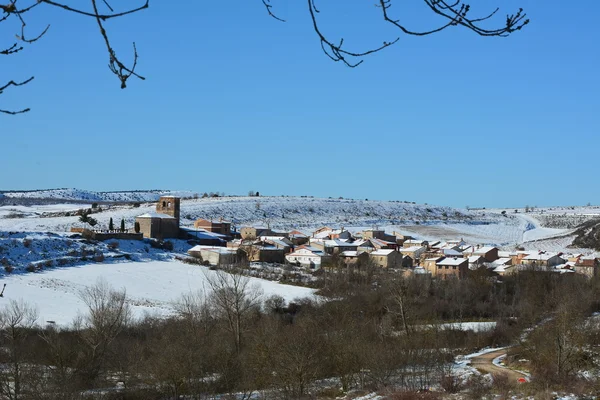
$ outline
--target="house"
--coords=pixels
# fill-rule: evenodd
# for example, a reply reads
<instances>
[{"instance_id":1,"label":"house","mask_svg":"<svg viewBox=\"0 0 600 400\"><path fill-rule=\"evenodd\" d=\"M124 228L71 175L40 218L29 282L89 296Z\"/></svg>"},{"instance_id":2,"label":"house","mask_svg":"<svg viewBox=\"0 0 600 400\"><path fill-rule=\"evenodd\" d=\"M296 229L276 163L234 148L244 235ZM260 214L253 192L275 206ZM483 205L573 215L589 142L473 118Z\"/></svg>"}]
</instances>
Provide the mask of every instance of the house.
<instances>
[{"instance_id":1,"label":"house","mask_svg":"<svg viewBox=\"0 0 600 400\"><path fill-rule=\"evenodd\" d=\"M469 269L472 270L476 270L478 269L484 264L485 260L482 256L478 255L474 255L476 256L470 256L467 258L469 265Z\"/></svg>"},{"instance_id":2,"label":"house","mask_svg":"<svg viewBox=\"0 0 600 400\"><path fill-rule=\"evenodd\" d=\"M341 258L346 266L351 266L359 264L365 264L369 259L369 255L367 252L359 251L344 251L339 254L340 260Z\"/></svg>"},{"instance_id":3,"label":"house","mask_svg":"<svg viewBox=\"0 0 600 400\"><path fill-rule=\"evenodd\" d=\"M397 244L395 242L391 242L373 238L354 242L357 246L358 250L366 251L369 252L374 251L380 249L390 249L394 250L397 248Z\"/></svg>"},{"instance_id":4,"label":"house","mask_svg":"<svg viewBox=\"0 0 600 400\"><path fill-rule=\"evenodd\" d=\"M240 231L240 235L243 240L254 240L261 236L267 236L272 234L272 232L269 228L263 227L242 227Z\"/></svg>"},{"instance_id":5,"label":"house","mask_svg":"<svg viewBox=\"0 0 600 400\"><path fill-rule=\"evenodd\" d=\"M417 247L415 246L424 247L428 247L429 244L428 241L415 239L408 239L403 242L403 246L404 248Z\"/></svg>"},{"instance_id":6,"label":"house","mask_svg":"<svg viewBox=\"0 0 600 400\"><path fill-rule=\"evenodd\" d=\"M447 279L452 277L461 279L465 277L468 271L468 260L465 258L444 258L444 259L436 263L437 270L434 276L438 277L442 279Z\"/></svg>"},{"instance_id":7,"label":"house","mask_svg":"<svg viewBox=\"0 0 600 400\"><path fill-rule=\"evenodd\" d=\"M579 258L579 262L575 263L574 268L574 272L585 275L589 277L596 277L599 273L600 263L600 259L592 256L583 256Z\"/></svg>"},{"instance_id":8,"label":"house","mask_svg":"<svg viewBox=\"0 0 600 400\"><path fill-rule=\"evenodd\" d=\"M322 251L309 246L301 246L297 248L296 247L295 251L285 256L286 261L290 263L305 267L311 269L319 269L331 259L331 256Z\"/></svg>"},{"instance_id":9,"label":"house","mask_svg":"<svg viewBox=\"0 0 600 400\"><path fill-rule=\"evenodd\" d=\"M201 260L210 265L217 266L233 265L241 261L237 249L234 249L226 247L220 247L197 245L188 250L188 254L193 257Z\"/></svg>"},{"instance_id":10,"label":"house","mask_svg":"<svg viewBox=\"0 0 600 400\"><path fill-rule=\"evenodd\" d=\"M245 254L247 261L252 262L277 263L281 264L285 263L285 257L286 251L282 248L267 244L266 242L259 242L240 246L239 245L239 250Z\"/></svg>"},{"instance_id":11,"label":"house","mask_svg":"<svg viewBox=\"0 0 600 400\"><path fill-rule=\"evenodd\" d=\"M499 249L497 247L483 246L484 247L479 247L474 250L472 254L472 255L476 256L480 256L483 257L486 262L492 262L498 259L499 258L498 253Z\"/></svg>"},{"instance_id":12,"label":"house","mask_svg":"<svg viewBox=\"0 0 600 400\"><path fill-rule=\"evenodd\" d=\"M437 263L443 260L446 257L440 256L436 256L438 257L432 257L428 258L423 261L423 268L427 271L433 276L437 276Z\"/></svg>"},{"instance_id":13,"label":"house","mask_svg":"<svg viewBox=\"0 0 600 400\"><path fill-rule=\"evenodd\" d=\"M392 249L379 249L369 253L369 258L374 264L379 266L383 268L399 268L402 266L403 256L400 252Z\"/></svg>"},{"instance_id":14,"label":"house","mask_svg":"<svg viewBox=\"0 0 600 400\"><path fill-rule=\"evenodd\" d=\"M448 247L440 249L440 254L446 257L455 257L455 258L463 256L461 252L450 246L448 246Z\"/></svg>"},{"instance_id":15,"label":"house","mask_svg":"<svg viewBox=\"0 0 600 400\"><path fill-rule=\"evenodd\" d=\"M358 245L354 243L348 242L338 239L331 240L324 240L323 243L324 247L324 251L328 254L338 254L344 251L348 251L357 250Z\"/></svg>"},{"instance_id":16,"label":"house","mask_svg":"<svg viewBox=\"0 0 600 400\"><path fill-rule=\"evenodd\" d=\"M508 257L504 257L498 259L493 262L488 264L490 269L494 272L501 276L508 275L514 273L517 269L513 266L512 262L512 258Z\"/></svg>"},{"instance_id":17,"label":"house","mask_svg":"<svg viewBox=\"0 0 600 400\"><path fill-rule=\"evenodd\" d=\"M539 251L540 252L530 254L522 259L522 264L527 266L534 267L542 267L547 268L562 264L563 264L567 261L561 257L562 253L553 253L549 252Z\"/></svg>"},{"instance_id":18,"label":"house","mask_svg":"<svg viewBox=\"0 0 600 400\"><path fill-rule=\"evenodd\" d=\"M420 257L427 249L425 246L420 246L416 245L418 246L406 247L400 248L399 250L404 256L408 256L412 258L414 260L418 260Z\"/></svg>"},{"instance_id":19,"label":"house","mask_svg":"<svg viewBox=\"0 0 600 400\"><path fill-rule=\"evenodd\" d=\"M402 246L405 240L415 239L412 236L403 234L399 232L395 231L393 231L392 234L396 239L396 243L400 246Z\"/></svg>"},{"instance_id":20,"label":"house","mask_svg":"<svg viewBox=\"0 0 600 400\"><path fill-rule=\"evenodd\" d=\"M295 230L292 231L287 234L288 238L292 243L295 246L303 245L309 242L309 236L299 231Z\"/></svg>"},{"instance_id":21,"label":"house","mask_svg":"<svg viewBox=\"0 0 600 400\"><path fill-rule=\"evenodd\" d=\"M312 237L315 238L323 238L328 237L333 230L333 228L325 226L319 228L312 233Z\"/></svg>"},{"instance_id":22,"label":"house","mask_svg":"<svg viewBox=\"0 0 600 400\"><path fill-rule=\"evenodd\" d=\"M514 274L518 270L516 266L511 264L507 265L498 265L493 267L492 271L500 276L505 276Z\"/></svg>"},{"instance_id":23,"label":"house","mask_svg":"<svg viewBox=\"0 0 600 400\"><path fill-rule=\"evenodd\" d=\"M284 237L270 236L262 236L258 239L265 245L272 246L282 250L286 253L290 253L293 247L292 242L288 239Z\"/></svg>"},{"instance_id":24,"label":"house","mask_svg":"<svg viewBox=\"0 0 600 400\"><path fill-rule=\"evenodd\" d=\"M231 222L222 220L222 218L217 221L215 221L199 218L194 223L194 227L197 229L203 229L209 232L217 233L228 236L231 235Z\"/></svg>"},{"instance_id":25,"label":"house","mask_svg":"<svg viewBox=\"0 0 600 400\"><path fill-rule=\"evenodd\" d=\"M139 230L145 238L154 238L158 239L175 238L179 237L180 209L180 198L172 196L162 196L158 201L155 212L149 212L136 217L135 222L139 226Z\"/></svg>"},{"instance_id":26,"label":"house","mask_svg":"<svg viewBox=\"0 0 600 400\"><path fill-rule=\"evenodd\" d=\"M364 231L363 230L362 235L363 239L378 239L383 241L390 242L397 244L397 238L395 235L391 235L384 232L386 231L373 229L369 229Z\"/></svg>"},{"instance_id":27,"label":"house","mask_svg":"<svg viewBox=\"0 0 600 400\"><path fill-rule=\"evenodd\" d=\"M221 246L225 247L227 244L227 236L217 233L209 232L203 229L197 229L187 228L183 227L185 228L180 228L180 237L186 237L189 241L199 245L216 246Z\"/></svg>"},{"instance_id":28,"label":"house","mask_svg":"<svg viewBox=\"0 0 600 400\"><path fill-rule=\"evenodd\" d=\"M435 240L429 242L429 248L432 249L439 249L445 245L446 244L445 242L443 243L440 241Z\"/></svg>"}]
</instances>

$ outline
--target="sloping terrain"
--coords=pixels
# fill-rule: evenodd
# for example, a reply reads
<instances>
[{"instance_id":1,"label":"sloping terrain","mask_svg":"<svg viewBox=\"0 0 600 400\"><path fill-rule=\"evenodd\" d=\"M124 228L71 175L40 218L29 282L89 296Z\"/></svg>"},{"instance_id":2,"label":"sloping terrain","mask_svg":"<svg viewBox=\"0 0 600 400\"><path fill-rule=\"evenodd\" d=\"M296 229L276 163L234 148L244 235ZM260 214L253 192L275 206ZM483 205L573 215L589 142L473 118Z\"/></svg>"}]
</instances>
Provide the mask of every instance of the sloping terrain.
<instances>
[{"instance_id":1,"label":"sloping terrain","mask_svg":"<svg viewBox=\"0 0 600 400\"><path fill-rule=\"evenodd\" d=\"M574 234L575 236L572 243L573 247L586 248L590 248L600 252L600 219L593 219L582 224L575 230Z\"/></svg>"}]
</instances>

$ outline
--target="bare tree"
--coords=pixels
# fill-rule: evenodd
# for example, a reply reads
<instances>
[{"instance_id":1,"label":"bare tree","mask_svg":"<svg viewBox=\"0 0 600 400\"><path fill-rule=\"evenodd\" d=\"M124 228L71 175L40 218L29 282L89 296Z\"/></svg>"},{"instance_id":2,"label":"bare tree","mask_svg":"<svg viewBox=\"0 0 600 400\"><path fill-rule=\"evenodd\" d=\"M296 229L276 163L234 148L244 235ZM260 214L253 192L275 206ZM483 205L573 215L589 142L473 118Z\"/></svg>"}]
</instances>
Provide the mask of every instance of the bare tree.
<instances>
[{"instance_id":1,"label":"bare tree","mask_svg":"<svg viewBox=\"0 0 600 400\"><path fill-rule=\"evenodd\" d=\"M207 280L212 290L210 297L210 301L215 310L217 315L225 319L227 323L227 328L232 336L236 351L240 352L242 345L243 334L246 329L248 320L252 312L260 309L263 291L259 286L250 284L250 278L237 274L231 274L224 271L216 271L216 273L207 276Z\"/></svg>"},{"instance_id":2,"label":"bare tree","mask_svg":"<svg viewBox=\"0 0 600 400\"><path fill-rule=\"evenodd\" d=\"M45 7L57 8L67 12L91 19L92 23L96 24L103 39L109 57L108 64L110 70L119 80L122 88L126 87L127 80L133 76L143 80L145 78L136 72L138 56L135 44L133 42L133 59L130 65L126 65L116 53L113 47L105 26L107 21L129 15L145 9L149 7L149 0L140 0L140 6L120 11L112 7L108 0L89 0L87 8L81 8L81 2L69 1L39 0L5 0L6 4L0 4L0 23L9 23L14 20L17 25L16 41L10 43L4 47L0 46L0 56L14 55L23 50L25 45L31 44L42 38L50 28L49 24L43 27L33 36L28 36L26 19L29 14L38 11L43 14ZM8 88L23 86L33 81L34 75L22 80L11 80L4 84L0 83L0 96ZM0 113L15 115L30 111L30 108L11 110L0 107Z\"/></svg>"},{"instance_id":3,"label":"bare tree","mask_svg":"<svg viewBox=\"0 0 600 400\"><path fill-rule=\"evenodd\" d=\"M24 382L27 373L27 369L24 358L24 353L26 349L25 341L28 334L28 330L34 327L38 317L36 309L31 306L22 300L18 301L12 299L9 304L0 311L0 329L2 342L2 346L8 354L8 359L9 363L4 367L0 373L0 394L10 400L17 400L23 398L22 394L26 389Z\"/></svg>"},{"instance_id":4,"label":"bare tree","mask_svg":"<svg viewBox=\"0 0 600 400\"><path fill-rule=\"evenodd\" d=\"M18 28L17 41L0 48L0 55L13 55L24 49L24 45L36 42L49 31L50 24L39 28L35 35L29 36L26 31L26 18L28 13L41 10L45 7L52 7L87 18L97 26L109 56L108 65L110 70L120 81L121 88L125 88L130 77L146 79L136 72L138 55L135 43L133 43L133 54L130 64L125 64L115 51L106 29L106 23L113 19L124 17L149 8L149 0L139 0L139 5L123 10L116 10L109 0L90 0L83 9L80 3L73 0L4 0L6 4L0 4L0 22L16 21ZM495 20L499 12L499 8L481 15L472 15L471 6L459 0L421 0L424 10L441 21L438 25L431 29L419 29L412 27L412 19L393 12L392 7L394 0L376 0L374 6L378 8L381 24L391 26L398 31L400 35L426 36L444 31L453 27L462 27L479 35L488 37L492 36L505 37L521 29L530 22L522 8L513 13L506 15L505 19ZM400 36L382 41L381 45L366 49L356 50L346 48L343 37L333 39L325 34L318 17L321 14L336 15L340 13L338 9L327 9L328 4L317 4L316 0L306 0L307 10L323 51L331 60L342 63L350 67L355 67L363 63L363 58L398 43ZM0 84L0 96L5 89L24 85L34 80L33 76L20 80L11 80L4 84ZM276 20L286 22L283 18L277 15L271 0L261 0L268 14ZM14 110L0 108L0 113L17 114L28 112L29 108Z\"/></svg>"},{"instance_id":5,"label":"bare tree","mask_svg":"<svg viewBox=\"0 0 600 400\"><path fill-rule=\"evenodd\" d=\"M87 314L79 318L75 323L76 328L80 331L80 336L87 350L87 358L83 371L84 377L93 380L99 376L111 344L116 338L131 322L131 308L127 302L125 289L115 290L104 279L98 279L94 285L85 288L78 295L87 307Z\"/></svg>"}]
</instances>

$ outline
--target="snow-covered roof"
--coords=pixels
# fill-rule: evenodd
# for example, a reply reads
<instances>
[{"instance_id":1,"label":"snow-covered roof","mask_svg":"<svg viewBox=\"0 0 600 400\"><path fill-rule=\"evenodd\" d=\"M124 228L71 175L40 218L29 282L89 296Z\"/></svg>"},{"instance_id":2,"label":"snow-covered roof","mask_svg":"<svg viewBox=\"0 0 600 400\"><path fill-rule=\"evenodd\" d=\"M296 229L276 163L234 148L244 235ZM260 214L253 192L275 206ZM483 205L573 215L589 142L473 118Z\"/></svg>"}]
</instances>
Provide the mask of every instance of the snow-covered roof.
<instances>
[{"instance_id":1,"label":"snow-covered roof","mask_svg":"<svg viewBox=\"0 0 600 400\"><path fill-rule=\"evenodd\" d=\"M359 252L358 251L354 251L348 250L349 251L344 251L339 254L343 257L354 257L358 256Z\"/></svg>"},{"instance_id":2,"label":"snow-covered roof","mask_svg":"<svg viewBox=\"0 0 600 400\"><path fill-rule=\"evenodd\" d=\"M410 239L405 241L404 242L404 243L413 244L417 244L421 245L428 241L415 239Z\"/></svg>"},{"instance_id":3,"label":"snow-covered roof","mask_svg":"<svg viewBox=\"0 0 600 400\"><path fill-rule=\"evenodd\" d=\"M175 217L165 214L154 212L153 211L146 213L136 217L138 218L152 218L171 219L175 219Z\"/></svg>"},{"instance_id":4,"label":"snow-covered roof","mask_svg":"<svg viewBox=\"0 0 600 400\"><path fill-rule=\"evenodd\" d=\"M192 247L188 252L208 251L223 254L233 254L237 253L237 249L230 248L226 247L212 246L200 245L199 245Z\"/></svg>"},{"instance_id":5,"label":"snow-covered roof","mask_svg":"<svg viewBox=\"0 0 600 400\"><path fill-rule=\"evenodd\" d=\"M290 247L289 243L286 242L282 240L276 239L266 239L267 242L272 243L275 245L277 245L283 247Z\"/></svg>"},{"instance_id":6,"label":"snow-covered roof","mask_svg":"<svg viewBox=\"0 0 600 400\"><path fill-rule=\"evenodd\" d=\"M390 249L379 249L370 253L371 255L386 256L395 251L396 250Z\"/></svg>"},{"instance_id":7,"label":"snow-covered roof","mask_svg":"<svg viewBox=\"0 0 600 400\"><path fill-rule=\"evenodd\" d=\"M301 238L306 238L309 236L299 231L295 230L288 233L290 237Z\"/></svg>"},{"instance_id":8,"label":"snow-covered roof","mask_svg":"<svg viewBox=\"0 0 600 400\"><path fill-rule=\"evenodd\" d=\"M454 248L451 248L447 249L443 249L442 252L445 256L454 256L458 257L462 256L462 253L453 249Z\"/></svg>"},{"instance_id":9,"label":"snow-covered roof","mask_svg":"<svg viewBox=\"0 0 600 400\"><path fill-rule=\"evenodd\" d=\"M422 246L413 246L409 247L400 249L400 252L415 252L424 249L424 247Z\"/></svg>"},{"instance_id":10,"label":"snow-covered roof","mask_svg":"<svg viewBox=\"0 0 600 400\"><path fill-rule=\"evenodd\" d=\"M508 265L510 262L511 264L512 259L510 258L500 258L491 263L495 266L506 265Z\"/></svg>"},{"instance_id":11,"label":"snow-covered roof","mask_svg":"<svg viewBox=\"0 0 600 400\"><path fill-rule=\"evenodd\" d=\"M550 252L547 253L543 252L541 253L537 253L531 254L523 258L525 260L546 261L556 256L558 256L558 253L554 253Z\"/></svg>"},{"instance_id":12,"label":"snow-covered roof","mask_svg":"<svg viewBox=\"0 0 600 400\"><path fill-rule=\"evenodd\" d=\"M475 249L474 254L485 254L497 248L489 246L485 246L478 249Z\"/></svg>"},{"instance_id":13,"label":"snow-covered roof","mask_svg":"<svg viewBox=\"0 0 600 400\"><path fill-rule=\"evenodd\" d=\"M443 260L438 262L437 265L446 266L457 266L462 264L467 261L466 259L462 258L446 258Z\"/></svg>"},{"instance_id":14,"label":"snow-covered roof","mask_svg":"<svg viewBox=\"0 0 600 400\"><path fill-rule=\"evenodd\" d=\"M195 229L197 228L186 227L182 227L181 229L192 235L198 235L210 236L216 238L225 238L228 236L226 235L215 232L211 232L201 228Z\"/></svg>"},{"instance_id":15,"label":"snow-covered roof","mask_svg":"<svg viewBox=\"0 0 600 400\"><path fill-rule=\"evenodd\" d=\"M339 246L346 247L356 247L358 246L354 243L349 243L343 240L337 239L333 239L335 240L325 240L323 244L327 247L341 247Z\"/></svg>"},{"instance_id":16,"label":"snow-covered roof","mask_svg":"<svg viewBox=\"0 0 600 400\"><path fill-rule=\"evenodd\" d=\"M506 270L513 267L512 265L499 265L493 269L493 272L500 273L506 272Z\"/></svg>"},{"instance_id":17,"label":"snow-covered roof","mask_svg":"<svg viewBox=\"0 0 600 400\"><path fill-rule=\"evenodd\" d=\"M476 255L468 257L468 262L471 263L475 263L481 260L482 258L483 257L479 255Z\"/></svg>"},{"instance_id":18,"label":"snow-covered roof","mask_svg":"<svg viewBox=\"0 0 600 400\"><path fill-rule=\"evenodd\" d=\"M498 253L498 257L501 258L508 258L512 256L514 254L508 251L499 251Z\"/></svg>"}]
</instances>

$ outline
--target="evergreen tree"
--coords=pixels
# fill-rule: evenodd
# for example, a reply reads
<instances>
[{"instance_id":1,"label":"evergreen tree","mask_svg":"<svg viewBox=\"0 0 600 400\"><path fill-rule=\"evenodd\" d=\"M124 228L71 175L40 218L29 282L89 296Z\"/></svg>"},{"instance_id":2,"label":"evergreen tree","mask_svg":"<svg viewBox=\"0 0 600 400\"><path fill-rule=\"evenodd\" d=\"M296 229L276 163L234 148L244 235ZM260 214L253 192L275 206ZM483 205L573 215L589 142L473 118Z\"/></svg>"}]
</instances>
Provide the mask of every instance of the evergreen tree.
<instances>
[{"instance_id":1,"label":"evergreen tree","mask_svg":"<svg viewBox=\"0 0 600 400\"><path fill-rule=\"evenodd\" d=\"M114 226L112 216L109 221L109 230L112 231L114 230Z\"/></svg>"},{"instance_id":2,"label":"evergreen tree","mask_svg":"<svg viewBox=\"0 0 600 400\"><path fill-rule=\"evenodd\" d=\"M139 222L136 221L134 225L134 227L135 233L139 233L140 231L140 226Z\"/></svg>"},{"instance_id":3,"label":"evergreen tree","mask_svg":"<svg viewBox=\"0 0 600 400\"><path fill-rule=\"evenodd\" d=\"M125 223L124 218L122 218L120 228L122 232L125 232Z\"/></svg>"}]
</instances>

